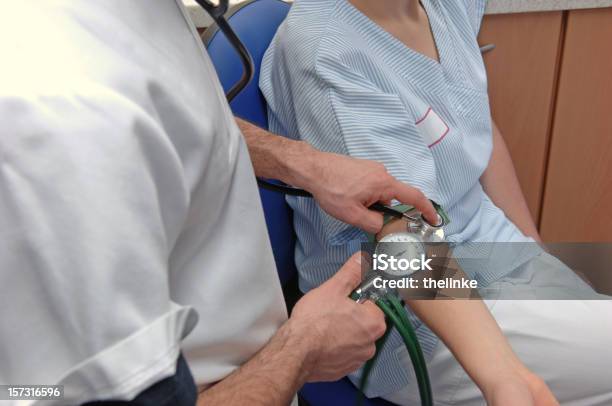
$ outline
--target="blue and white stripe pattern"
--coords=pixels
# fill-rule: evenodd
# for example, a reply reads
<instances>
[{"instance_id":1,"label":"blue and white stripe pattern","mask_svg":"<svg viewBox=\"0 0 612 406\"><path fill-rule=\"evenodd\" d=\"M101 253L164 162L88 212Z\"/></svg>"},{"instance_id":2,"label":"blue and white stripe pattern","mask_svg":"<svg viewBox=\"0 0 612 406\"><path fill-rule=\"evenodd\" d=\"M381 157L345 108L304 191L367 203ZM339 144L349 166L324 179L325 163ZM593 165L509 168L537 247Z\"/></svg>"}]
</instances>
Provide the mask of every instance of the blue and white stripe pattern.
<instances>
[{"instance_id":1,"label":"blue and white stripe pattern","mask_svg":"<svg viewBox=\"0 0 612 406\"><path fill-rule=\"evenodd\" d=\"M440 63L412 50L382 29L345 0L297 0L268 50L263 61L260 86L269 105L269 122L271 131L308 142L318 149L382 162L395 177L422 190L428 197L445 207L452 221L446 230L452 243L480 241L529 241L486 196L478 180L487 165L493 147L485 70L476 40L486 0L421 0L429 16L440 58ZM313 199L292 197L287 200L295 212L294 221L299 241L295 251L301 290L311 290L330 277L368 239L364 233L334 219L322 211ZM398 335L393 333L372 373L367 396L378 396L396 391L407 384L409 376L399 360L397 350L402 344ZM413 316L419 339L426 355L430 355L437 343L436 336ZM484 286L513 269L500 269L493 272L489 268L472 274Z\"/></svg>"}]
</instances>

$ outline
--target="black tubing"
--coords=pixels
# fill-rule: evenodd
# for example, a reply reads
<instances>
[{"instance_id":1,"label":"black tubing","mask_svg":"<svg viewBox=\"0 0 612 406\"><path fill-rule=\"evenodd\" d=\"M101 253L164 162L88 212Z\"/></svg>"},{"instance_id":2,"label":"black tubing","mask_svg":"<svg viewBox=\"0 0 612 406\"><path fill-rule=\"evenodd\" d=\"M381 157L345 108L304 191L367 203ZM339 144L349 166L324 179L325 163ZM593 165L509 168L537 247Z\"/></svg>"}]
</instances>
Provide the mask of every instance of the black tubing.
<instances>
[{"instance_id":1,"label":"black tubing","mask_svg":"<svg viewBox=\"0 0 612 406\"><path fill-rule=\"evenodd\" d=\"M257 182L260 187L271 191L281 193L286 195L302 197L308 197L310 198L314 196L308 191L302 189L289 186L282 185L269 182L260 178L257 178Z\"/></svg>"}]
</instances>

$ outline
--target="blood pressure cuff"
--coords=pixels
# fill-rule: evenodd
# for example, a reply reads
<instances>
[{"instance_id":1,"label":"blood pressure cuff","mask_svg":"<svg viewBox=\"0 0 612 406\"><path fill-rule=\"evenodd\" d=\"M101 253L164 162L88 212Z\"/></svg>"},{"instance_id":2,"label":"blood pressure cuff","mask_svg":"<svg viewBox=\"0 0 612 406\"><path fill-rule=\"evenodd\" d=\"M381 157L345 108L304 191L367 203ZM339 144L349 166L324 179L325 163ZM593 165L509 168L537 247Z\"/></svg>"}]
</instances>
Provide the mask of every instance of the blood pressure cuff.
<instances>
[{"instance_id":1,"label":"blood pressure cuff","mask_svg":"<svg viewBox=\"0 0 612 406\"><path fill-rule=\"evenodd\" d=\"M447 214L440 205L433 201L431 201L434 207L437 212L442 218L445 225L449 224L450 220ZM405 213L415 208L409 205L403 204L398 204L391 207L395 210L402 213ZM383 226L388 224L394 217L388 214L384 214L383 221ZM368 239L370 243L376 243L376 238L375 234L368 234Z\"/></svg>"}]
</instances>

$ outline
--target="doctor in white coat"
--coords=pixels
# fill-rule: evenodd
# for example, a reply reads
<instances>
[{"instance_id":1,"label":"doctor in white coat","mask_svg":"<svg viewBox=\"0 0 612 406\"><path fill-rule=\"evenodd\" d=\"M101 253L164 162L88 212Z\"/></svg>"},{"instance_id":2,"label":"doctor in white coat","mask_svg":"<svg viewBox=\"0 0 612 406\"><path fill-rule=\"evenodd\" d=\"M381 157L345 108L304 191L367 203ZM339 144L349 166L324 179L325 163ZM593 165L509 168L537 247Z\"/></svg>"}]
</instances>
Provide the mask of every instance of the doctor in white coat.
<instances>
[{"instance_id":1,"label":"doctor in white coat","mask_svg":"<svg viewBox=\"0 0 612 406\"><path fill-rule=\"evenodd\" d=\"M287 404L305 381L339 379L373 355L375 340L384 332L383 314L371 303L359 305L346 298L361 278L358 258L352 258L331 281L303 297L288 320L253 174L274 177L310 190L328 213L374 233L383 225L381 216L366 209L371 203L396 199L415 205L434 219L433 209L421 193L396 181L378 164L318 152L305 144L279 138L242 122L244 139L229 110L211 64L180 0L50 0L0 2L0 48L4 54L0 72L0 385L64 385L63 398L43 404L109 404L114 400L132 400L135 405L193 405L198 395L202 404Z\"/></svg>"}]
</instances>

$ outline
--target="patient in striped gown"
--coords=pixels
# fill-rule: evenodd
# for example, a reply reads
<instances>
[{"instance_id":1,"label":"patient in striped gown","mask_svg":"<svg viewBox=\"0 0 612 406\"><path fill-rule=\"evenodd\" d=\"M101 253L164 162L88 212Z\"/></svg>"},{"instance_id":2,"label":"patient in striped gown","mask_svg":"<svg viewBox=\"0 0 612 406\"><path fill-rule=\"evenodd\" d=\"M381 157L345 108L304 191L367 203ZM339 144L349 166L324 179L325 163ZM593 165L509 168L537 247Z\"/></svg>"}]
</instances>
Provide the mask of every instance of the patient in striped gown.
<instances>
[{"instance_id":1,"label":"patient in striped gown","mask_svg":"<svg viewBox=\"0 0 612 406\"><path fill-rule=\"evenodd\" d=\"M428 363L436 405L553 405L557 404L612 405L612 388L604 373L612 363L612 353L605 344L612 341L612 301L597 294L561 262L538 248L539 236L520 189L506 146L490 115L486 74L477 40L486 0L296 0L263 59L260 87L268 103L270 131L307 142L320 150L378 161L396 178L414 187L445 208L452 222L444 228L449 242L458 247L482 243L499 243L523 247L493 264L465 272L481 286L500 290L498 300L411 300L406 304ZM329 216L310 198L289 197L297 235L296 260L303 292L320 285L369 239L368 235ZM401 404L419 404L415 375L398 333L389 337L371 374L366 394ZM586 297L600 300L500 300L516 298L514 289L534 288L558 284L582 299ZM388 223L378 237L407 227L399 221ZM358 371L349 377L358 384Z\"/></svg>"}]
</instances>

